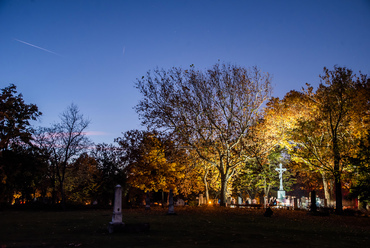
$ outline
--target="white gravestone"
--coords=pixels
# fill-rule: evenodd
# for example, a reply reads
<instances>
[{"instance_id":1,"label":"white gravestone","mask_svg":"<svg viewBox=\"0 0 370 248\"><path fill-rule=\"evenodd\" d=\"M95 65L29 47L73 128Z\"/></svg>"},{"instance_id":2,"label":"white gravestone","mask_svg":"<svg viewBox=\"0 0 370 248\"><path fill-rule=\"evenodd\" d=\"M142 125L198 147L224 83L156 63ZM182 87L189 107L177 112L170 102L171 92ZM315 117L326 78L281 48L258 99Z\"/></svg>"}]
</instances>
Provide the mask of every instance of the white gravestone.
<instances>
[{"instance_id":1,"label":"white gravestone","mask_svg":"<svg viewBox=\"0 0 370 248\"><path fill-rule=\"evenodd\" d=\"M204 201L203 194L199 194L199 205L203 205L204 203Z\"/></svg>"},{"instance_id":2,"label":"white gravestone","mask_svg":"<svg viewBox=\"0 0 370 248\"><path fill-rule=\"evenodd\" d=\"M122 189L120 185L117 185L115 188L114 206L112 220L113 223L122 223L122 214L121 210L122 206Z\"/></svg>"},{"instance_id":3,"label":"white gravestone","mask_svg":"<svg viewBox=\"0 0 370 248\"><path fill-rule=\"evenodd\" d=\"M279 164L279 168L274 169L279 172L280 186L278 192L278 197L276 197L280 200L278 201L282 202L284 198L285 200L285 192L283 188L283 182L282 178L283 179L282 175L286 170L286 168L283 168L281 163Z\"/></svg>"},{"instance_id":4,"label":"white gravestone","mask_svg":"<svg viewBox=\"0 0 370 248\"><path fill-rule=\"evenodd\" d=\"M239 195L237 199L238 199L238 200L237 204L240 205L242 204L242 200L243 200Z\"/></svg>"},{"instance_id":5,"label":"white gravestone","mask_svg":"<svg viewBox=\"0 0 370 248\"><path fill-rule=\"evenodd\" d=\"M109 223L108 228L109 233L112 233L116 227L120 227L124 225L124 224L122 221L122 211L121 213L122 205L122 189L120 185L117 185L115 188L114 207L113 209L112 222Z\"/></svg>"}]
</instances>

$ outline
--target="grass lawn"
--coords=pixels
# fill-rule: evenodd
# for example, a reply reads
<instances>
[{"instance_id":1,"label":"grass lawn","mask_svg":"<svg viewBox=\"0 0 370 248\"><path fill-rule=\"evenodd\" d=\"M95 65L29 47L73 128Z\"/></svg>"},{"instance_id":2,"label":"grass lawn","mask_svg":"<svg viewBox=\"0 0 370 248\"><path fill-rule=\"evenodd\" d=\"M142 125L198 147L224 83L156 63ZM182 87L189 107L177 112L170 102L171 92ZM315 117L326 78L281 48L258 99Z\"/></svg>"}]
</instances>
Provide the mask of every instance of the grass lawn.
<instances>
[{"instance_id":1,"label":"grass lawn","mask_svg":"<svg viewBox=\"0 0 370 248\"><path fill-rule=\"evenodd\" d=\"M0 248L11 247L148 247L297 247L369 247L370 239L370 217L342 216L312 216L303 211L275 210L273 216L269 218L263 216L263 210L237 209L214 207L178 207L174 209L178 215L170 216L166 215L167 209L153 208L149 212L142 209L123 210L123 222L128 224L143 223L150 223L150 231L146 232L116 233L109 234L107 228L112 212L111 210L98 210L51 212L23 211L0 211Z\"/></svg>"}]
</instances>

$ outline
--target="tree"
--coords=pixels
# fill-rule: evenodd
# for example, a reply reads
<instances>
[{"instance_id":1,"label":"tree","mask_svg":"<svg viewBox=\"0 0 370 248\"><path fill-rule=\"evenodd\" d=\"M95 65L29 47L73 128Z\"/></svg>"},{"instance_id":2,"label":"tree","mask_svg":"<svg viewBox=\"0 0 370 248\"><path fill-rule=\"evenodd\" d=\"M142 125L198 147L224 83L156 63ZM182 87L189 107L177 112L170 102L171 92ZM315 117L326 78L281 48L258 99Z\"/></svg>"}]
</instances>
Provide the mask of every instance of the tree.
<instances>
[{"instance_id":1,"label":"tree","mask_svg":"<svg viewBox=\"0 0 370 248\"><path fill-rule=\"evenodd\" d=\"M38 111L38 107L33 104L25 104L22 94L17 94L16 87L13 83L11 85L1 90L2 92L0 96L0 150L6 150L13 144L29 143L31 139L32 135L32 130L29 120L36 120L42 113Z\"/></svg>"},{"instance_id":2,"label":"tree","mask_svg":"<svg viewBox=\"0 0 370 248\"><path fill-rule=\"evenodd\" d=\"M29 202L32 200L36 199L36 193L42 188L41 185L47 170L47 158L41 149L37 147L29 145L23 145L21 146L13 146L11 150L6 150L1 153L0 160L1 171L3 175L0 185L0 202L12 203L14 194L17 192L20 194L19 198L24 202Z\"/></svg>"},{"instance_id":3,"label":"tree","mask_svg":"<svg viewBox=\"0 0 370 248\"><path fill-rule=\"evenodd\" d=\"M353 127L358 132L355 132L356 142L355 140L356 146L348 160L351 165L348 171L351 180L350 189L351 196L357 196L363 206L370 203L370 114L369 116L370 108L370 87L370 79L365 75L361 75L360 80L361 84L357 84L356 92L357 98L355 103L357 111L356 110L357 115L353 116L354 122L360 124ZM360 125L361 128L355 127Z\"/></svg>"},{"instance_id":4,"label":"tree","mask_svg":"<svg viewBox=\"0 0 370 248\"><path fill-rule=\"evenodd\" d=\"M136 86L144 97L136 107L143 124L153 128L169 129L175 133L183 145L195 150L199 157L219 170L221 183L221 205L225 206L227 184L238 167L243 164L247 155L242 148L241 142L246 136L250 127L259 117L259 110L269 96L271 90L269 74L263 74L258 68L248 69L236 66L216 64L205 72L195 70L193 66L186 70L179 68L173 68L167 71L155 69L153 73L149 71L146 76L138 80Z\"/></svg>"},{"instance_id":5,"label":"tree","mask_svg":"<svg viewBox=\"0 0 370 248\"><path fill-rule=\"evenodd\" d=\"M301 183L311 181L316 181L317 177L317 173L321 175L321 179L324 186L325 198L330 202L331 197L330 196L329 182L331 179L330 174L318 163L324 159L317 159L317 156L323 155L323 153L314 155L310 150L322 150L323 144L322 146L323 139L320 138L320 135L312 136L308 136L302 133L301 126L306 121L306 127L310 128L315 131L317 135L320 131L325 134L325 130L320 129L316 126L313 126L309 123L310 117L316 110L315 104L303 93L294 90L287 93L281 101L279 98L272 98L267 105L264 117L268 124L269 133L273 134L280 139L279 145L286 148L289 152L292 163ZM314 149L296 149L300 147L296 144L302 141L301 146L309 143ZM317 136L317 139L312 138Z\"/></svg>"},{"instance_id":6,"label":"tree","mask_svg":"<svg viewBox=\"0 0 370 248\"><path fill-rule=\"evenodd\" d=\"M111 144L104 144L97 144L91 152L91 156L95 159L97 163L97 167L101 174L101 180L99 183L99 190L97 196L98 203L103 205L107 205L114 200L114 193L113 188L118 184L122 186L125 190L126 180L126 173L124 169L127 164L121 159L123 155L123 150L120 148Z\"/></svg>"},{"instance_id":7,"label":"tree","mask_svg":"<svg viewBox=\"0 0 370 248\"><path fill-rule=\"evenodd\" d=\"M164 192L172 189L176 192L178 189L179 181L185 177L184 169L185 168L175 157L178 157L178 153L174 156L174 148L169 140L165 140L164 137L160 137L158 133L143 131L134 130L124 133L123 137L115 139L124 151L125 155L121 158L127 163L126 171L127 170L128 183L132 186L140 189L146 192L149 191L160 191Z\"/></svg>"},{"instance_id":8,"label":"tree","mask_svg":"<svg viewBox=\"0 0 370 248\"><path fill-rule=\"evenodd\" d=\"M23 192L23 197L28 197L32 182L36 182L36 178L42 169L42 165L35 162L39 159L37 148L31 146L32 134L33 130L30 123L31 120L37 120L41 113L36 105L32 104L25 104L22 94L17 94L16 86L12 84L1 90L0 99L0 178L0 192L2 200L9 202L11 201L15 190L19 190ZM34 158L31 154L35 154ZM29 183L28 188L26 183Z\"/></svg>"},{"instance_id":9,"label":"tree","mask_svg":"<svg viewBox=\"0 0 370 248\"><path fill-rule=\"evenodd\" d=\"M46 142L43 147L48 147L50 156L50 162L52 169L52 181L56 179L59 184L59 191L61 195L61 203L64 208L66 199L64 188L65 175L69 165L82 153L83 153L90 144L89 140L86 136L84 132L87 128L90 122L90 121L84 118L83 114L81 114L78 108L75 104L71 104L60 116L60 122L55 124L50 128L46 128L45 131L44 139L39 139L43 142Z\"/></svg>"},{"instance_id":10,"label":"tree","mask_svg":"<svg viewBox=\"0 0 370 248\"><path fill-rule=\"evenodd\" d=\"M281 134L277 133L278 128L276 128L276 122L266 114L266 110L264 108L264 118L257 121L250 129L248 136L248 142L243 146L250 159L246 163L246 167L250 166L253 172L257 177L256 186L263 190L263 194L267 197L271 189L276 183L276 177L277 173L275 169L278 163L283 161L283 149L281 149L279 145L281 142Z\"/></svg>"},{"instance_id":11,"label":"tree","mask_svg":"<svg viewBox=\"0 0 370 248\"><path fill-rule=\"evenodd\" d=\"M269 197L272 189L279 187L279 174L276 169L280 163L287 165L289 161L289 159L285 157L285 151L281 147L277 146L273 149L269 149L267 154L257 154L254 158L247 160L245 165L241 169L239 175L235 178L234 185L234 189L241 193L247 193L253 200L257 195ZM295 181L293 174L289 168L283 175L284 185L284 190L289 190L292 185Z\"/></svg>"},{"instance_id":12,"label":"tree","mask_svg":"<svg viewBox=\"0 0 370 248\"><path fill-rule=\"evenodd\" d=\"M69 167L66 173L65 187L67 198L70 202L86 204L90 204L96 200L101 186L101 173L98 169L97 161L86 153L82 153Z\"/></svg>"},{"instance_id":13,"label":"tree","mask_svg":"<svg viewBox=\"0 0 370 248\"><path fill-rule=\"evenodd\" d=\"M359 78L349 69L335 66L333 71L324 68L324 75L320 76L321 82L315 93L312 87L308 85L302 96L302 100L306 102L306 106L310 107L307 115L301 116L296 123L296 126L292 129L290 138L294 145L293 153L315 169L320 171L325 179L326 176L332 176L334 180L336 201L336 213L342 213L342 182L343 172L348 168L349 164L347 158L351 156L355 148L356 135L362 132L365 122L366 110L364 111L362 107L367 105L367 98L361 98L358 89L365 87L366 81L366 75Z\"/></svg>"},{"instance_id":14,"label":"tree","mask_svg":"<svg viewBox=\"0 0 370 248\"><path fill-rule=\"evenodd\" d=\"M350 189L351 195L357 197L364 206L370 203L370 135L368 132L367 136L362 139L358 145L358 149L357 153L352 156L349 160L352 166L350 170L350 174L352 183Z\"/></svg>"}]
</instances>

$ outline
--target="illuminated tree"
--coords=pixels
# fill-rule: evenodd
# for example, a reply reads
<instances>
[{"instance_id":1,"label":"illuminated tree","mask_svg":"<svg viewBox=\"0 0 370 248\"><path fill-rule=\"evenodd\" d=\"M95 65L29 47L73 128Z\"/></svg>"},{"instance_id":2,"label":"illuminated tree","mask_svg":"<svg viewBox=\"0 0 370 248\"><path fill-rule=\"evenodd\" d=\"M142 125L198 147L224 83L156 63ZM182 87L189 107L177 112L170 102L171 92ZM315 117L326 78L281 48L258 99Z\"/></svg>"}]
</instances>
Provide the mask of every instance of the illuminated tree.
<instances>
[{"instance_id":1,"label":"illuminated tree","mask_svg":"<svg viewBox=\"0 0 370 248\"><path fill-rule=\"evenodd\" d=\"M368 135L362 139L358 145L358 149L357 153L350 158L350 162L352 166L350 170L350 174L352 183L350 191L352 196L358 197L358 198L365 208L365 205L370 203L370 134L366 134Z\"/></svg>"},{"instance_id":2,"label":"illuminated tree","mask_svg":"<svg viewBox=\"0 0 370 248\"><path fill-rule=\"evenodd\" d=\"M254 198L258 195L262 197L263 196L269 197L272 189L279 187L279 174L276 170L279 163L283 163L285 168L289 164L289 160L286 156L286 153L281 147L277 146L272 149L269 149L266 154L257 154L252 158L246 161L246 164L240 170L240 172L234 181L234 189L238 192L244 194L248 194L250 198ZM285 190L289 191L291 186L295 183L294 174L289 167L287 171L283 173L284 189Z\"/></svg>"},{"instance_id":3,"label":"illuminated tree","mask_svg":"<svg viewBox=\"0 0 370 248\"><path fill-rule=\"evenodd\" d=\"M96 160L92 157L90 157L87 153L83 153L72 163L68 167L65 178L65 186L66 196L67 200L74 203L85 204L89 204L97 199L98 191L100 191L101 183L100 185L102 175L98 168L98 164Z\"/></svg>"},{"instance_id":4,"label":"illuminated tree","mask_svg":"<svg viewBox=\"0 0 370 248\"><path fill-rule=\"evenodd\" d=\"M250 127L259 117L259 110L268 97L271 89L269 75L263 73L256 68L249 70L242 67L217 64L204 72L197 70L192 66L187 70L179 68L173 68L167 71L157 69L138 80L136 85L144 97L136 107L144 125L161 129L168 129L175 133L180 143L194 150L200 158L219 170L221 185L221 205L225 205L226 199L227 184L236 171L238 167L242 165L247 156L242 148L242 141L248 133Z\"/></svg>"},{"instance_id":5,"label":"illuminated tree","mask_svg":"<svg viewBox=\"0 0 370 248\"><path fill-rule=\"evenodd\" d=\"M304 115L300 116L297 120L296 125L291 131L290 141L293 141L293 153L308 164L322 173L323 177L329 176L333 177L335 186L336 198L336 213L342 213L342 181L343 173L349 166L348 159L355 150L355 145L356 135L362 132L365 122L363 107L367 105L367 99L361 98L358 89L365 87L366 81L366 75L359 78L348 69L335 66L333 72L324 67L324 75L320 76L322 81L315 93L309 85L302 95L302 100L310 110Z\"/></svg>"},{"instance_id":6,"label":"illuminated tree","mask_svg":"<svg viewBox=\"0 0 370 248\"><path fill-rule=\"evenodd\" d=\"M160 137L158 133L134 130L124 133L123 137L115 139L116 140L124 152L121 159L127 164L126 168L127 174L127 183L146 192L149 191L158 191L167 192L170 188L177 192L181 183L185 177L185 169L184 162L180 162L181 155L179 152L175 152L173 146L169 140L165 140L164 137Z\"/></svg>"}]
</instances>

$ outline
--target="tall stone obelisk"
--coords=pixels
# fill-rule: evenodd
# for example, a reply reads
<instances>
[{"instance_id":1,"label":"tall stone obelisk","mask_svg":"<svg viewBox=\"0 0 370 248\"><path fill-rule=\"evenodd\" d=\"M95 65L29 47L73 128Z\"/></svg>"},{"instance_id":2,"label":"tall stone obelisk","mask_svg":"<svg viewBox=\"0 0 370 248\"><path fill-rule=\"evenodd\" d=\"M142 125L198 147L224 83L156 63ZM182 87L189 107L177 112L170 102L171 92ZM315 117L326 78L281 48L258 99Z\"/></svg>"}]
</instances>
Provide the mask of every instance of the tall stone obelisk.
<instances>
[{"instance_id":1,"label":"tall stone obelisk","mask_svg":"<svg viewBox=\"0 0 370 248\"><path fill-rule=\"evenodd\" d=\"M171 190L170 188L169 195L169 206L168 210L167 215L174 215L176 214L174 210L173 192L172 188Z\"/></svg>"},{"instance_id":2,"label":"tall stone obelisk","mask_svg":"<svg viewBox=\"0 0 370 248\"><path fill-rule=\"evenodd\" d=\"M115 188L114 205L112 218L112 222L109 223L108 228L109 233L111 233L113 232L115 228L121 227L125 224L122 221L122 189L120 185L117 185Z\"/></svg>"}]
</instances>

